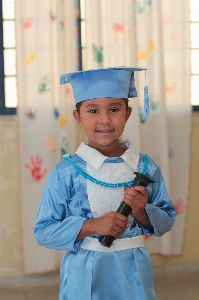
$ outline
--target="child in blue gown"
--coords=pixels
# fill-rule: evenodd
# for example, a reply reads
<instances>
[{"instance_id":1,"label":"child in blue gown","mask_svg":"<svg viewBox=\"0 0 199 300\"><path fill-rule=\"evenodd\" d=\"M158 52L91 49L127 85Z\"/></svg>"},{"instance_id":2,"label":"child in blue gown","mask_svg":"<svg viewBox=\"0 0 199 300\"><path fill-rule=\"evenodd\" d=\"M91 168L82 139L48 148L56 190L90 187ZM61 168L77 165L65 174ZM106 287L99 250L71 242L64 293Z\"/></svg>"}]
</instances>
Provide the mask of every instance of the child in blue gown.
<instances>
[{"instance_id":1,"label":"child in blue gown","mask_svg":"<svg viewBox=\"0 0 199 300\"><path fill-rule=\"evenodd\" d=\"M73 155L65 155L51 172L39 205L34 231L35 239L39 245L49 248L66 250L61 266L61 283L59 300L152 300L156 299L154 288L152 265L150 256L144 245L144 235L155 236L161 236L172 228L175 218L175 209L169 198L163 177L159 167L149 156L139 153L130 141L120 139L127 121L131 113L131 109L128 105L128 98L136 97L137 93L134 83L134 72L144 70L137 68L118 67L78 72L67 74L61 76L61 84L71 82L73 89L76 105L76 109L73 113L76 122L83 128L88 140L87 144L82 143ZM136 171L144 174L156 182L149 184L146 188L142 186L130 187L135 176ZM116 212L122 200L131 207L132 211L128 217ZM109 235L115 238L110 248L102 246L99 242L99 237Z\"/></svg>"}]
</instances>

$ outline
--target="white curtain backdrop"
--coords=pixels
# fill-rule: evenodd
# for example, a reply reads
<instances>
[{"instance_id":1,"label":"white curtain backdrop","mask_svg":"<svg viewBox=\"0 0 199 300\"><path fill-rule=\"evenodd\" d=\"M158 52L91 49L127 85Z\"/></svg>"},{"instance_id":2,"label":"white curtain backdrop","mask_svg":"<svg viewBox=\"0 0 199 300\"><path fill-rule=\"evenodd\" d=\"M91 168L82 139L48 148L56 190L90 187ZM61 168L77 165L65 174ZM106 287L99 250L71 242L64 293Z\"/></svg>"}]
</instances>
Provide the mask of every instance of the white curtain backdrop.
<instances>
[{"instance_id":1,"label":"white curtain backdrop","mask_svg":"<svg viewBox=\"0 0 199 300\"><path fill-rule=\"evenodd\" d=\"M143 67L148 68L146 82L149 88L151 103L150 116L146 121L143 117L143 90L145 83L144 71L136 75L136 84L138 91L138 98L130 101L133 109L133 114L125 130L124 137L130 139L142 153L147 153L159 164L164 176L170 196L177 209L177 218L173 230L160 238L146 237L146 243L150 253L159 253L165 255L179 255L183 249L184 230L186 213L189 178L189 161L190 111L190 54L189 49L190 45L189 28L189 1L185 0L181 1L177 0L172 1L148 0L133 1L129 0L85 0L86 40L86 53L85 68L120 66Z\"/></svg>"},{"instance_id":2,"label":"white curtain backdrop","mask_svg":"<svg viewBox=\"0 0 199 300\"><path fill-rule=\"evenodd\" d=\"M85 0L86 33L85 38L85 69L114 66L148 67L146 82L148 86L151 100L151 109L149 118L145 120L142 115L143 105L143 90L145 83L144 71L136 75L136 84L138 91L138 98L131 100L133 112L124 133L124 138L129 138L139 150L150 155L160 166L166 181L170 196L177 209L177 219L171 232L160 238L145 238L150 253L159 253L165 255L177 255L182 254L187 201L189 174L190 99L189 34L189 0L183 0L161 0ZM73 153L77 145L78 134L72 117L73 101L72 91L69 85L59 86L59 74L77 70L78 66L77 26L78 10L78 0L16 0L17 69L18 73L19 108L18 113L19 117L21 188L21 194L23 245L22 254L25 273L38 272L56 269L59 265L63 252L48 250L37 245L33 236L35 217L41 195L49 173L65 152Z\"/></svg>"},{"instance_id":3,"label":"white curtain backdrop","mask_svg":"<svg viewBox=\"0 0 199 300\"><path fill-rule=\"evenodd\" d=\"M33 236L33 231L37 209L45 184L50 172L65 152L74 152L76 147L76 129L72 118L73 100L71 89L65 86L60 86L59 79L61 73L75 71L78 67L77 30L77 16L78 18L77 2L70 0L65 1L47 0L16 0L16 22L17 56L19 107L18 111L19 119L21 188L22 226L23 239L22 242L23 247L22 252L24 272L28 273L46 271L55 269L59 267L63 253L58 251L49 250L37 245Z\"/></svg>"}]
</instances>

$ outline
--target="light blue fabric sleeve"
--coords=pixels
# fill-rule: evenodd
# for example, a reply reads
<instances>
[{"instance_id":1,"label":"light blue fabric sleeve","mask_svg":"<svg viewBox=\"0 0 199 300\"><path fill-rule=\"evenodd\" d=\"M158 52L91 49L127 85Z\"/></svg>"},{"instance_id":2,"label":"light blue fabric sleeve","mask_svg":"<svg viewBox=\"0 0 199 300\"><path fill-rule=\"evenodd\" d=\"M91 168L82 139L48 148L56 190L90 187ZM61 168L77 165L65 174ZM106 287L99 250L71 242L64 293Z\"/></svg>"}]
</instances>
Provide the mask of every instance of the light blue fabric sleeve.
<instances>
[{"instance_id":1,"label":"light blue fabric sleeve","mask_svg":"<svg viewBox=\"0 0 199 300\"><path fill-rule=\"evenodd\" d=\"M50 175L41 199L36 218L36 224L34 230L34 236L38 244L45 247L55 249L71 251L78 251L80 247L82 240L75 241L77 236L81 229L83 224L87 218L80 214L76 215L72 214L68 206L69 200L70 202L73 187L72 184L74 177L70 170L70 166L66 166L66 163L62 161L58 165L64 165L64 167L60 168L55 167Z\"/></svg>"},{"instance_id":2,"label":"light blue fabric sleeve","mask_svg":"<svg viewBox=\"0 0 199 300\"><path fill-rule=\"evenodd\" d=\"M147 187L148 193L148 202L146 205L145 209L150 221L150 222L154 229L154 232L152 232L148 229L144 227L140 224L145 234L149 235L160 236L171 230L172 227L176 218L176 211L174 206L171 201L166 188L165 182L160 169L150 157L149 160L149 168L147 174L149 177L155 181L155 183L151 184Z\"/></svg>"}]
</instances>

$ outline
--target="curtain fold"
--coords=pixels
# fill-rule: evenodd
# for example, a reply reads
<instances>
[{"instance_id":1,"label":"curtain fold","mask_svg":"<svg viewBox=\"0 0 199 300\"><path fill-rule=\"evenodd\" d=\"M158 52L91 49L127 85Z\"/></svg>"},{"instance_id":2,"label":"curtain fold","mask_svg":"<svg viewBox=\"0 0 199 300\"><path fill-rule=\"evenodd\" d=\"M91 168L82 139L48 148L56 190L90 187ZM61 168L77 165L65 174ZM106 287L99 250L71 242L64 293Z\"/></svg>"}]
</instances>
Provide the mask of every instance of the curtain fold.
<instances>
[{"instance_id":1,"label":"curtain fold","mask_svg":"<svg viewBox=\"0 0 199 300\"><path fill-rule=\"evenodd\" d=\"M146 80L149 90L151 103L156 103L156 109L150 109L150 117L146 120L143 118L142 109L140 111L141 121L141 147L142 151L149 154L156 162L159 165L164 177L168 191L170 186L169 175L170 177L168 158L168 136L167 119L165 106L164 79L164 55L161 18L162 12L161 5L161 1L151 1L151 3L147 2L142 6L142 10L137 10L136 18L137 20L137 40L138 62L139 65L143 64L148 68ZM147 239L148 248L150 252L171 253L170 241L171 237L171 232L169 232L160 238L153 237ZM142 95L143 93L144 78L140 78L141 86L139 83L139 94ZM139 97L140 108L142 108L143 96ZM173 196L169 193L171 197Z\"/></svg>"},{"instance_id":2,"label":"curtain fold","mask_svg":"<svg viewBox=\"0 0 199 300\"><path fill-rule=\"evenodd\" d=\"M56 164L66 152L74 152L76 148L76 129L72 120L73 100L72 92L70 88L65 86L60 86L59 79L61 73L73 71L78 69L77 29L78 9L78 2L70 0L64 1L48 0L44 1L36 0L32 1L18 0L16 3L16 23L17 57L18 82L19 104L18 113L19 119L20 141L21 200L22 214L22 236L23 234L22 246L23 268L25 273L39 272L53 270L59 267L63 253L43 248L37 245L33 236L33 231L36 214L38 206L45 184L50 172Z\"/></svg>"},{"instance_id":3,"label":"curtain fold","mask_svg":"<svg viewBox=\"0 0 199 300\"><path fill-rule=\"evenodd\" d=\"M177 212L177 218L172 231L172 253L177 254L182 253L184 238L188 196L190 169L189 171L190 151L191 114L190 97L190 80L191 76L190 59L190 36L189 1L182 1L180 5L177 0L173 2L162 1L162 20L164 37L163 41L164 51L164 78L168 132L169 147L168 152L170 172L170 190Z\"/></svg>"}]
</instances>

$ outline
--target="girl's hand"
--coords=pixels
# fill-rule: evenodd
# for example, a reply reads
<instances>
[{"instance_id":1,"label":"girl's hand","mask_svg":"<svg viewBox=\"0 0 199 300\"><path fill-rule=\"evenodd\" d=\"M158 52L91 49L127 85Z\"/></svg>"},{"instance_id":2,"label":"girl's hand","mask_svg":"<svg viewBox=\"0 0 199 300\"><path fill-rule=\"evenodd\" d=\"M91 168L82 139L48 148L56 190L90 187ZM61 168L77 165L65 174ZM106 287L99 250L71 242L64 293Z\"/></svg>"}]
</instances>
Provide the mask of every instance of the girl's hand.
<instances>
[{"instance_id":1,"label":"girl's hand","mask_svg":"<svg viewBox=\"0 0 199 300\"><path fill-rule=\"evenodd\" d=\"M78 240L90 235L91 234L97 234L101 236L111 235L112 236L116 238L119 238L122 234L126 228L128 223L128 219L124 216L123 215L116 212L111 212L99 218L90 219L86 220L83 225L81 230L78 235L76 240Z\"/></svg>"},{"instance_id":2,"label":"girl's hand","mask_svg":"<svg viewBox=\"0 0 199 300\"><path fill-rule=\"evenodd\" d=\"M128 223L128 219L124 216L116 212L111 212L101 217L93 219L93 226L95 226L95 233L96 233L102 236L110 235L116 237L116 238L120 237L126 228Z\"/></svg>"},{"instance_id":3,"label":"girl's hand","mask_svg":"<svg viewBox=\"0 0 199 300\"><path fill-rule=\"evenodd\" d=\"M142 186L137 186L133 187L125 187L125 191L123 199L124 202L129 205L132 209L131 213L132 217L138 221L141 224L152 231L153 231L153 227L150 222L147 214L145 210L145 207L148 201L148 193L146 188Z\"/></svg>"},{"instance_id":4,"label":"girl's hand","mask_svg":"<svg viewBox=\"0 0 199 300\"><path fill-rule=\"evenodd\" d=\"M125 187L125 191L123 201L131 207L132 209L131 215L136 219L139 219L143 214L144 211L145 213L145 207L147 203L148 199L148 194L146 188L142 186L137 186L133 187Z\"/></svg>"}]
</instances>

